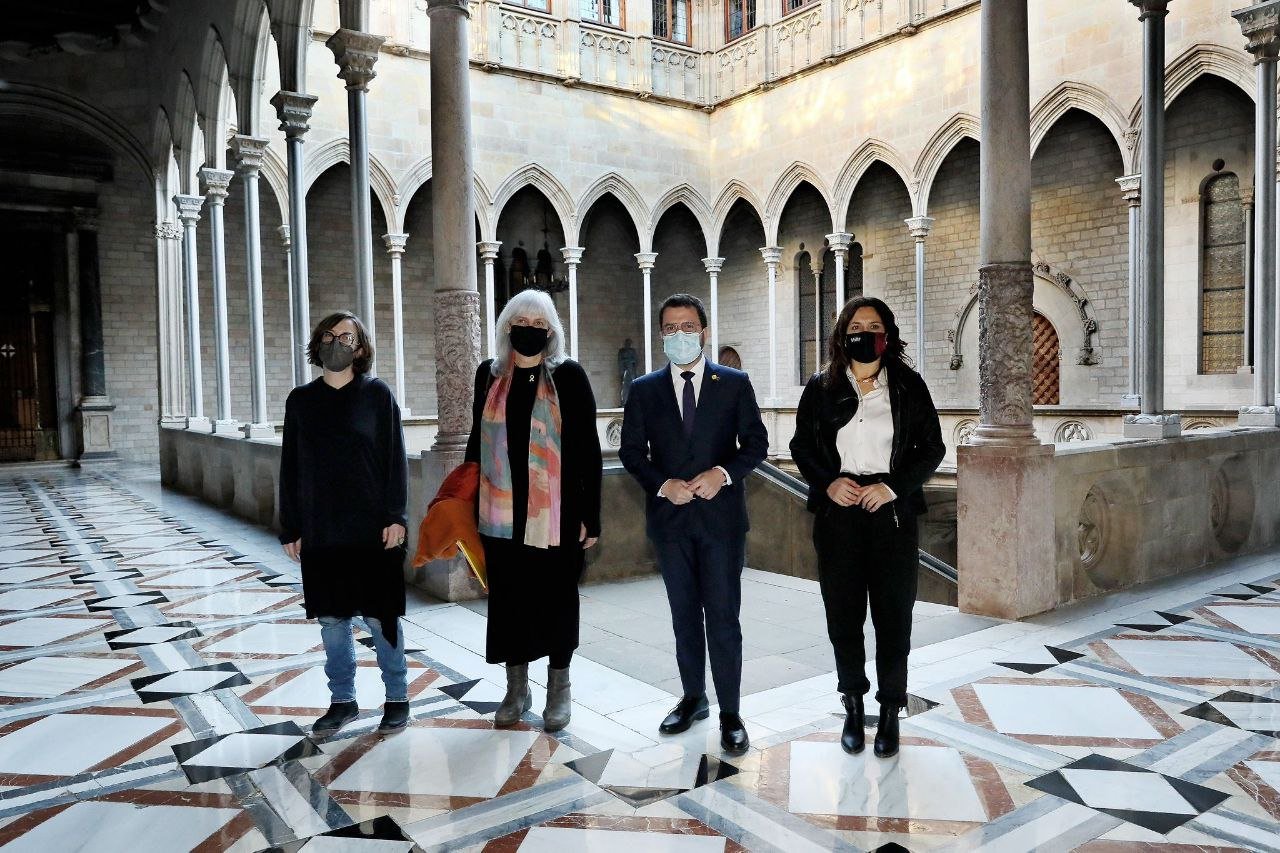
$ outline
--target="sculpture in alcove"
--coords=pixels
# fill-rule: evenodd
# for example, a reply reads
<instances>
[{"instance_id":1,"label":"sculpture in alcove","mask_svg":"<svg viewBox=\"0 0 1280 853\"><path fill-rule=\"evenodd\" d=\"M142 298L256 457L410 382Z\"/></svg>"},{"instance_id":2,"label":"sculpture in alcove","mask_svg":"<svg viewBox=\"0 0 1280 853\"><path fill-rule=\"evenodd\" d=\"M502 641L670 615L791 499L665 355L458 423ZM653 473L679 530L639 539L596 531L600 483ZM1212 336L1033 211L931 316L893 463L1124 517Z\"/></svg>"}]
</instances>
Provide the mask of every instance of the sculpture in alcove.
<instances>
[{"instance_id":1,"label":"sculpture in alcove","mask_svg":"<svg viewBox=\"0 0 1280 853\"><path fill-rule=\"evenodd\" d=\"M526 288L526 280L530 272L528 255L523 246L523 241L519 241L518 245L512 249L511 262L508 272L508 291L510 297Z\"/></svg>"},{"instance_id":2,"label":"sculpture in alcove","mask_svg":"<svg viewBox=\"0 0 1280 853\"><path fill-rule=\"evenodd\" d=\"M552 282L554 274L553 258L549 250L549 243L545 242L543 246L538 252L536 257L535 278L536 285L545 290Z\"/></svg>"},{"instance_id":3,"label":"sculpture in alcove","mask_svg":"<svg viewBox=\"0 0 1280 853\"><path fill-rule=\"evenodd\" d=\"M632 344L632 339L628 338L624 340L624 345L618 352L618 367L620 374L620 405L625 406L629 395L630 384L635 377L638 365L638 355Z\"/></svg>"}]
</instances>

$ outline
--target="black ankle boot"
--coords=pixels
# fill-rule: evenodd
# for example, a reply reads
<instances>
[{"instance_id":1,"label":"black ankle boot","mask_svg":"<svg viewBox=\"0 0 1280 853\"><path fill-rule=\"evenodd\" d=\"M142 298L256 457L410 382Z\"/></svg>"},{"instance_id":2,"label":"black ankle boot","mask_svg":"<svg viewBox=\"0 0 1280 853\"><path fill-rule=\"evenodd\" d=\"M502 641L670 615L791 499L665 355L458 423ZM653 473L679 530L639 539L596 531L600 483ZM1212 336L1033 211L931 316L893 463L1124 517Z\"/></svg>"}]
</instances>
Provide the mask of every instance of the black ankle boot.
<instances>
[{"instance_id":1,"label":"black ankle boot","mask_svg":"<svg viewBox=\"0 0 1280 853\"><path fill-rule=\"evenodd\" d=\"M862 752L865 747L865 717L863 696L855 694L842 694L842 702L846 710L846 718L841 738L841 745L846 753L855 754Z\"/></svg>"},{"instance_id":2,"label":"black ankle boot","mask_svg":"<svg viewBox=\"0 0 1280 853\"><path fill-rule=\"evenodd\" d=\"M378 729L380 733L387 734L402 731L407 727L409 719L409 701L386 701L384 707L384 713Z\"/></svg>"},{"instance_id":3,"label":"black ankle boot","mask_svg":"<svg viewBox=\"0 0 1280 853\"><path fill-rule=\"evenodd\" d=\"M359 707L355 701L332 703L328 711L313 723L312 731L316 736L325 737L335 734L344 726L359 716Z\"/></svg>"},{"instance_id":4,"label":"black ankle boot","mask_svg":"<svg viewBox=\"0 0 1280 853\"><path fill-rule=\"evenodd\" d=\"M880 704L879 719L874 744L874 753L879 757L886 758L897 754L899 747L899 735L898 706Z\"/></svg>"}]
</instances>

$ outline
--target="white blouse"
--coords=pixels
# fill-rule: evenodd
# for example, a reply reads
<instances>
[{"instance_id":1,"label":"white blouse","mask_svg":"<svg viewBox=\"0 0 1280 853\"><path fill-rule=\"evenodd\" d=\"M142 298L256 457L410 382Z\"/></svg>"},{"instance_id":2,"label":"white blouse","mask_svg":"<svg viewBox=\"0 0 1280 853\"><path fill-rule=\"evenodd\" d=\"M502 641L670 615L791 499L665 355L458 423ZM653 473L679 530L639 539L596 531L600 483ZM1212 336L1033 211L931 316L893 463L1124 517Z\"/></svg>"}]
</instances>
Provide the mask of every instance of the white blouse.
<instances>
[{"instance_id":1,"label":"white blouse","mask_svg":"<svg viewBox=\"0 0 1280 853\"><path fill-rule=\"evenodd\" d=\"M894 428L886 371L882 368L875 378L872 390L863 395L851 370L847 375L859 398L859 405L853 418L837 432L836 447L840 457L842 472L865 475L889 472L890 468Z\"/></svg>"}]
</instances>

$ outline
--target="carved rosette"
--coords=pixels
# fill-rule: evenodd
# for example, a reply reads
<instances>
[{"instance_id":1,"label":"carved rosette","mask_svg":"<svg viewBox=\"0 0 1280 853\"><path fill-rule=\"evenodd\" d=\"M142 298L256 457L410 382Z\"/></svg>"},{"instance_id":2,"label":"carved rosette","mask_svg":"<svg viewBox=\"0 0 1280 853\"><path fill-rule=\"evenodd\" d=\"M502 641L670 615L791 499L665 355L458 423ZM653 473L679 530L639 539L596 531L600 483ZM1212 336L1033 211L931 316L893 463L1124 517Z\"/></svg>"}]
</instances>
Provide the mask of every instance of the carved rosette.
<instances>
[{"instance_id":1,"label":"carved rosette","mask_svg":"<svg viewBox=\"0 0 1280 853\"><path fill-rule=\"evenodd\" d=\"M369 83L377 76L374 68L380 47L385 41L385 37L343 28L337 31L326 41L326 45L330 48L340 69L337 76L345 81L347 90L367 92Z\"/></svg>"},{"instance_id":2,"label":"carved rosette","mask_svg":"<svg viewBox=\"0 0 1280 853\"><path fill-rule=\"evenodd\" d=\"M979 269L979 399L980 425L974 436L975 443L1034 443L1032 423L1032 305L1033 275L1031 264L990 264Z\"/></svg>"},{"instance_id":3,"label":"carved rosette","mask_svg":"<svg viewBox=\"0 0 1280 853\"><path fill-rule=\"evenodd\" d=\"M480 309L480 294L474 290L437 290L434 295L434 326L436 346L436 369L439 428L434 450L464 450L471 426L471 409L475 371L480 362L481 342Z\"/></svg>"}]
</instances>

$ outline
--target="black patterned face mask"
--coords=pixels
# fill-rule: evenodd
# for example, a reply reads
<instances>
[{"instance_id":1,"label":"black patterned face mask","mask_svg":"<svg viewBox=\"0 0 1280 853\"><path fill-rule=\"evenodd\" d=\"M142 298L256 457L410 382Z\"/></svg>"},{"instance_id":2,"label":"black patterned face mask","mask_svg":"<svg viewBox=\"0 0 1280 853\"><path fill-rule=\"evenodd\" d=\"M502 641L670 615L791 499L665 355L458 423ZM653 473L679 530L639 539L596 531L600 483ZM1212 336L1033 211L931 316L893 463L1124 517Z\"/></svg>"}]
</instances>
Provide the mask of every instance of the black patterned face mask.
<instances>
[{"instance_id":1,"label":"black patterned face mask","mask_svg":"<svg viewBox=\"0 0 1280 853\"><path fill-rule=\"evenodd\" d=\"M864 364L872 363L881 357L887 346L887 334L882 332L857 332L846 335L844 342L844 352L851 361Z\"/></svg>"},{"instance_id":2,"label":"black patterned face mask","mask_svg":"<svg viewBox=\"0 0 1280 853\"><path fill-rule=\"evenodd\" d=\"M349 367L353 363L355 356L355 348L346 346L336 339L328 343L322 343L319 348L319 356L322 366L330 372L341 372Z\"/></svg>"}]
</instances>

